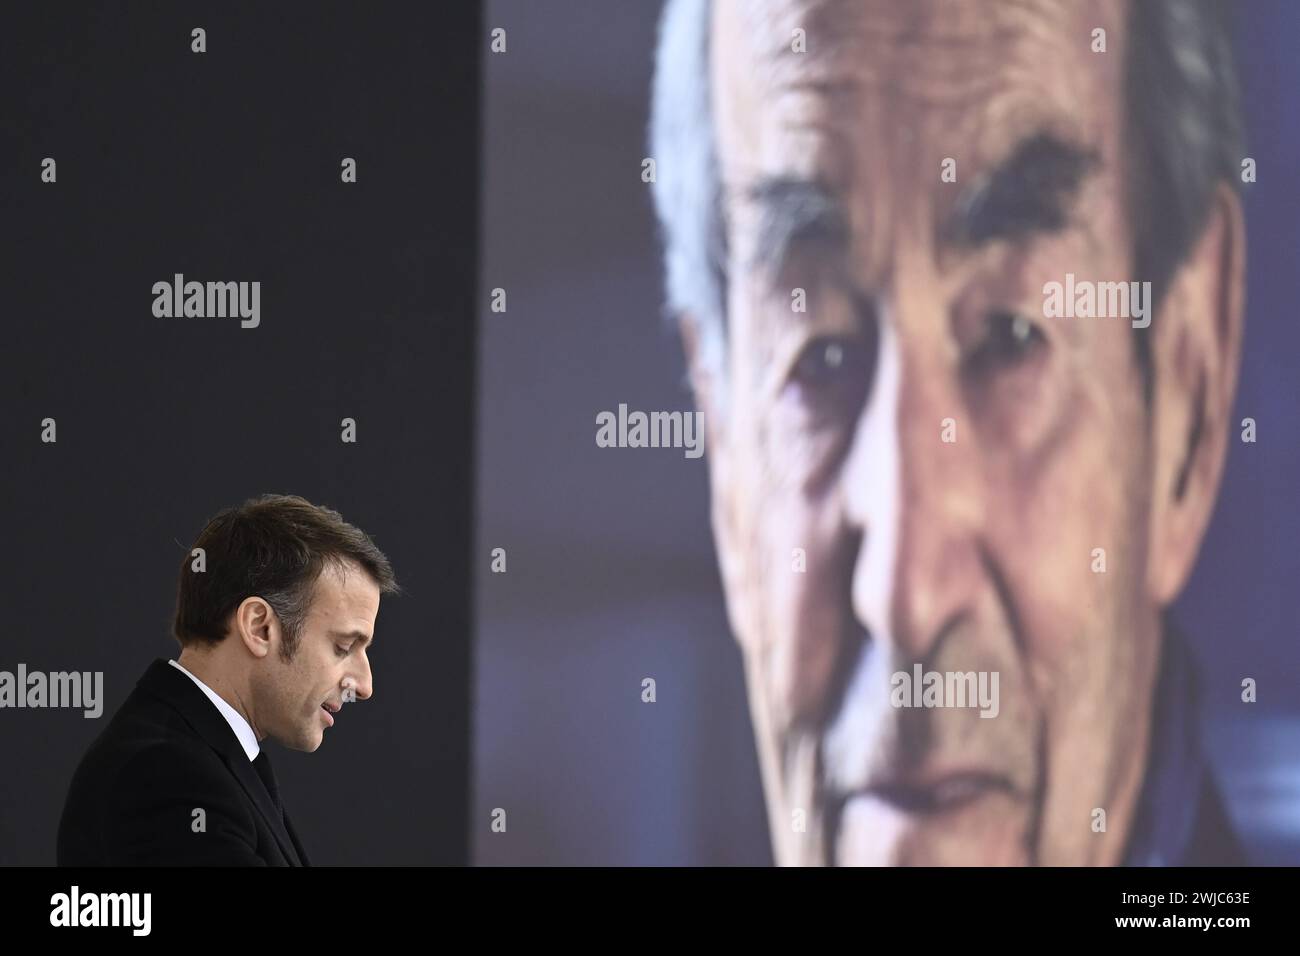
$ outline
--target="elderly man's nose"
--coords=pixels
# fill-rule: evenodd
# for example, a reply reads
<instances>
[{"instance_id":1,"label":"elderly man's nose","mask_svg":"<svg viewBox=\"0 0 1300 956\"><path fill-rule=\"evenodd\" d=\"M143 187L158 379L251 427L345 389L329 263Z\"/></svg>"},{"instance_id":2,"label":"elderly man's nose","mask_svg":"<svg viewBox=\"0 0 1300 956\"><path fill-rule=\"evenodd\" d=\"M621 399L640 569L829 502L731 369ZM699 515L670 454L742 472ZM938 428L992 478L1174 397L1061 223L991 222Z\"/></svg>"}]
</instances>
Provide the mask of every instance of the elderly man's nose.
<instances>
[{"instance_id":1,"label":"elderly man's nose","mask_svg":"<svg viewBox=\"0 0 1300 956\"><path fill-rule=\"evenodd\" d=\"M859 435L862 446L853 452L863 458L849 479L863 484L850 490L863 535L854 569L851 594L858 619L872 636L893 645L902 659L924 660L946 628L970 606L978 576L979 559L975 540L980 504L978 458L973 434L963 427L963 410L955 375L932 350L909 356L897 347L884 357L882 372L882 421L872 432Z\"/></svg>"},{"instance_id":2,"label":"elderly man's nose","mask_svg":"<svg viewBox=\"0 0 1300 956\"><path fill-rule=\"evenodd\" d=\"M980 509L978 457L974 454L974 435L962 427L962 412L953 387L931 387L931 382L904 388L900 408L899 532L893 557L889 610L889 632L898 649L910 660L924 660L946 629L970 608L979 574L979 555L975 537Z\"/></svg>"}]
</instances>

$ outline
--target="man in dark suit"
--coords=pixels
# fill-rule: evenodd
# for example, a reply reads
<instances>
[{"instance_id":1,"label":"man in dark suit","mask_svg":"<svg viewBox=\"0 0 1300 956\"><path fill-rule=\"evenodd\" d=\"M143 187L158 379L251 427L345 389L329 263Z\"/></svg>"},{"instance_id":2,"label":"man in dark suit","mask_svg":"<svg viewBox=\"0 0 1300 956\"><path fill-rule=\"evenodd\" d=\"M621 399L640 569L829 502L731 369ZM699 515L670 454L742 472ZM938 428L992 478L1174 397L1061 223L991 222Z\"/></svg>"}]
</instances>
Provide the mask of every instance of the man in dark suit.
<instances>
[{"instance_id":1,"label":"man in dark suit","mask_svg":"<svg viewBox=\"0 0 1300 956\"><path fill-rule=\"evenodd\" d=\"M366 651L371 642L381 594L398 592L390 564L365 533L343 521L338 513L290 496L264 496L218 514L205 528L180 571L175 634L183 649L178 661L155 660L83 759L72 780L58 832L58 865L311 865L283 805L263 741L270 736L291 749L314 752L345 702L369 698L374 688Z\"/></svg>"}]
</instances>

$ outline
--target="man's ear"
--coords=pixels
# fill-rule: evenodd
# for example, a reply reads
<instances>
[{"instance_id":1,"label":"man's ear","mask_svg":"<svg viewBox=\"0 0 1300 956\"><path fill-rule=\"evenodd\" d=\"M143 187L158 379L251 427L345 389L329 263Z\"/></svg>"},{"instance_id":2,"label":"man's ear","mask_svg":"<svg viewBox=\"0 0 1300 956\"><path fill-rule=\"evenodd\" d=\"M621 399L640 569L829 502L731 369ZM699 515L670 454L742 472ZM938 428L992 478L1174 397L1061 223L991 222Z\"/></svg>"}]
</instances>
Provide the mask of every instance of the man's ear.
<instances>
[{"instance_id":1,"label":"man's ear","mask_svg":"<svg viewBox=\"0 0 1300 956\"><path fill-rule=\"evenodd\" d=\"M278 635L278 620L270 606L262 597L251 596L244 599L234 612L234 624L236 634L248 650L256 657L263 657L269 653L273 638L273 631Z\"/></svg>"},{"instance_id":2,"label":"man's ear","mask_svg":"<svg viewBox=\"0 0 1300 956\"><path fill-rule=\"evenodd\" d=\"M1189 257L1173 277L1152 328L1154 377L1152 432L1154 453L1151 549L1147 581L1153 599L1162 606L1174 601L1191 572L1218 495L1228 443L1237 432L1231 419L1239 369L1244 318L1245 276L1245 230L1239 197L1226 183L1218 184L1203 230Z\"/></svg>"}]
</instances>

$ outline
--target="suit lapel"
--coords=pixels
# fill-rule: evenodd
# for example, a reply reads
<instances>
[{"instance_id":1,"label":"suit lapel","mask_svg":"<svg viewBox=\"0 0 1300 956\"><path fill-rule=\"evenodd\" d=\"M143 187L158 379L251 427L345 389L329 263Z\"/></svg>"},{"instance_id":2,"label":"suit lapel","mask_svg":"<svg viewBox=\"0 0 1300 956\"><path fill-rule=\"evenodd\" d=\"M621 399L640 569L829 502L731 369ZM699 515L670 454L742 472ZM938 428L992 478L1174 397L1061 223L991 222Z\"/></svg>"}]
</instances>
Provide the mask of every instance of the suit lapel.
<instances>
[{"instance_id":1,"label":"suit lapel","mask_svg":"<svg viewBox=\"0 0 1300 956\"><path fill-rule=\"evenodd\" d=\"M302 865L295 847L295 841L291 838L285 825L285 821L275 807L261 779L236 739L238 754L224 754L227 765L255 805L271 829L281 850L292 865L298 866ZM225 720L218 715L218 719Z\"/></svg>"},{"instance_id":2,"label":"suit lapel","mask_svg":"<svg viewBox=\"0 0 1300 956\"><path fill-rule=\"evenodd\" d=\"M301 866L308 867L312 865L303 847L293 826L287 810L284 813L284 820L286 828L292 840L301 862Z\"/></svg>"},{"instance_id":3,"label":"suit lapel","mask_svg":"<svg viewBox=\"0 0 1300 956\"><path fill-rule=\"evenodd\" d=\"M296 838L291 837L285 823L230 725L209 699L185 674L161 658L153 662L138 683L138 688L153 695L176 710L205 742L219 754L267 824L286 859L293 865L302 866Z\"/></svg>"}]
</instances>

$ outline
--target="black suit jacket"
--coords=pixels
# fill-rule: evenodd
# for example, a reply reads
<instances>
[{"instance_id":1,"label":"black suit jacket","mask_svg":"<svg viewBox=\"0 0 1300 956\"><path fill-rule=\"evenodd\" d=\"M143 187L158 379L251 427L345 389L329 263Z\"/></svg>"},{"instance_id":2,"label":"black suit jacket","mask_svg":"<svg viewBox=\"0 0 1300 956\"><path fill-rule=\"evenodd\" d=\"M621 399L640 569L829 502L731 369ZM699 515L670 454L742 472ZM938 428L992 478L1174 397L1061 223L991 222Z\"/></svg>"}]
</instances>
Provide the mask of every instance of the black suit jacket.
<instances>
[{"instance_id":1,"label":"black suit jacket","mask_svg":"<svg viewBox=\"0 0 1300 956\"><path fill-rule=\"evenodd\" d=\"M61 866L160 865L199 866L226 865L310 866L287 816L281 814L226 718L186 674L159 658L152 664L84 757L74 774L61 818L57 842L57 863ZM194 832L197 808L206 812L206 831Z\"/></svg>"}]
</instances>

